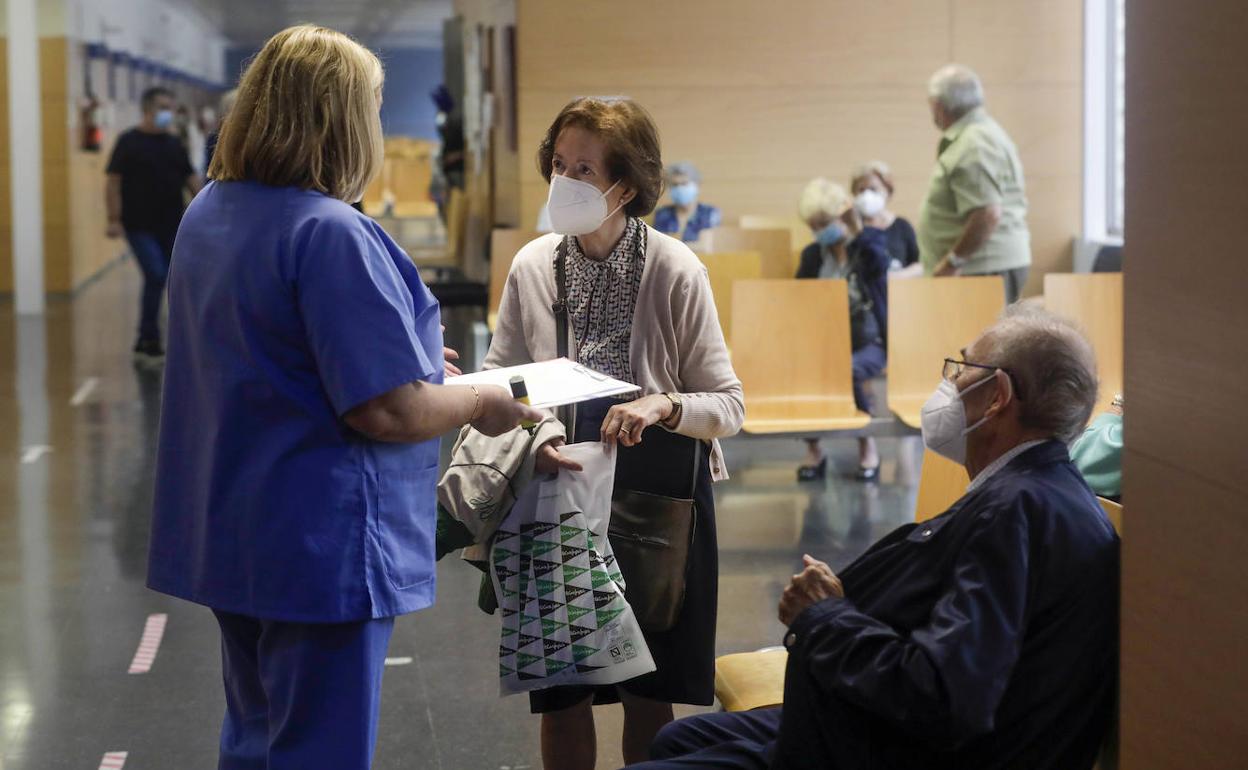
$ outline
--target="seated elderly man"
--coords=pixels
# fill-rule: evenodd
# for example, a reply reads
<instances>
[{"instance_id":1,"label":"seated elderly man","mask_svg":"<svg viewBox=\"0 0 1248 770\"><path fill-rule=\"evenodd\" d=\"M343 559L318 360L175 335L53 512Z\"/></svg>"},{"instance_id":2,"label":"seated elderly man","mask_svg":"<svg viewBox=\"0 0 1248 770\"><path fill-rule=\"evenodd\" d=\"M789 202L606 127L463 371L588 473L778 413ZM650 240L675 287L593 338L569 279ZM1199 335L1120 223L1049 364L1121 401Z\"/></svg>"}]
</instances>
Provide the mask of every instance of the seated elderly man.
<instances>
[{"instance_id":1,"label":"seated elderly man","mask_svg":"<svg viewBox=\"0 0 1248 770\"><path fill-rule=\"evenodd\" d=\"M1119 542L1090 489L1071 462L1066 448L1088 422L1098 391L1093 352L1085 338L1069 324L1044 311L1015 307L964 351L964 360L946 360L943 380L922 411L923 439L929 448L965 465L972 481L965 495L938 518L896 529L839 574L810 557L785 592L779 608L789 650L783 708L693 717L668 726L656 739L647 768L824 768L866 770L873 768L1047 768L1073 770L1092 767L1111 720L1116 688Z\"/></svg>"}]
</instances>

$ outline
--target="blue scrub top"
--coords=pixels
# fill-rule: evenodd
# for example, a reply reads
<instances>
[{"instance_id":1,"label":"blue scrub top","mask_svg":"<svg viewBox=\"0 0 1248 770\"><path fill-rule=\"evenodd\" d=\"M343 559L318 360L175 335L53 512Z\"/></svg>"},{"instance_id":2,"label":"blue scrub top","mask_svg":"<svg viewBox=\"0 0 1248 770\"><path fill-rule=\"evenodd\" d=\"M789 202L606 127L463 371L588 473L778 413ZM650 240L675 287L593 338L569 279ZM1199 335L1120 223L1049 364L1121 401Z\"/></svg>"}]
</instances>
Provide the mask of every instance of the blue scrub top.
<instances>
[{"instance_id":1,"label":"blue scrub top","mask_svg":"<svg viewBox=\"0 0 1248 770\"><path fill-rule=\"evenodd\" d=\"M150 588L221 610L261 618L299 622L344 622L392 616L428 607L434 600L435 489L439 443L401 444L374 442L351 430L340 418L353 407L411 381L441 383L443 368L439 306L408 257L376 223L340 201L312 191L240 182L209 183L190 205L179 229L169 276L169 325L148 578Z\"/></svg>"}]
</instances>

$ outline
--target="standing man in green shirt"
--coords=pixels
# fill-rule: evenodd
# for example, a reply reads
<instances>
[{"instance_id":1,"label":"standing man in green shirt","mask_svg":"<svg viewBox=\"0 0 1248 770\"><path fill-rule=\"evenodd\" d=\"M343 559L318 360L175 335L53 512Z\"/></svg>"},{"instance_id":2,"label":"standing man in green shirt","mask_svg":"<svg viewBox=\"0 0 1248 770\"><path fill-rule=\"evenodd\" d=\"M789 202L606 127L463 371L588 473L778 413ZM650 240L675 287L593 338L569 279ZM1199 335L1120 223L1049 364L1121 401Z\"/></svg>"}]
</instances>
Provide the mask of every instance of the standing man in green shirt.
<instances>
[{"instance_id":1,"label":"standing man in green shirt","mask_svg":"<svg viewBox=\"0 0 1248 770\"><path fill-rule=\"evenodd\" d=\"M929 103L936 126L942 131L937 161L919 219L920 256L926 275L1003 275L1007 302L1016 302L1027 279L1031 263L1030 236L1026 222L1027 204L1022 164L1015 145L1003 128L985 112L982 83L971 69L953 63L938 70L929 81Z\"/></svg>"}]
</instances>

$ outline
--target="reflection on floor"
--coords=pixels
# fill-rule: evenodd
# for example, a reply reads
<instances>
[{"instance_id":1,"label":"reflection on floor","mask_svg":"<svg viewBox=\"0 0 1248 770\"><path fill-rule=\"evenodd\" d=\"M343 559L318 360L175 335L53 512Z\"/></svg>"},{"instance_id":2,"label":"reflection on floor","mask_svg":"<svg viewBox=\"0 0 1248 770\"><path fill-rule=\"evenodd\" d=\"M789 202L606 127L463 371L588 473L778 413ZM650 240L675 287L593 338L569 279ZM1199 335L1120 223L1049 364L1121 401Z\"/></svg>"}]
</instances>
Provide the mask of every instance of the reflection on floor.
<instances>
[{"instance_id":1,"label":"reflection on floor","mask_svg":"<svg viewBox=\"0 0 1248 770\"><path fill-rule=\"evenodd\" d=\"M95 767L105 752L127 751L131 768L214 768L216 733L223 707L216 626L207 610L147 591L143 586L161 372L132 365L129 352L137 316L137 270L121 263L73 299L53 302L45 319L14 319L10 305L0 303L0 770ZM733 479L716 487L721 549L721 602L717 645L721 654L778 644L783 629L775 618L778 595L806 552L842 566L876 539L911 516L917 479L915 439L881 440L884 467L878 485L848 479L857 458L852 440L827 441L832 460L828 481L799 485L793 478L804 448L798 440L737 438L724 444ZM438 606L399 620L389 654L412 661L388 670L376 768L540 768L536 722L523 698L499 699L496 678L497 620L475 610L477 575L450 558L440 565ZM127 675L149 614L168 613L164 642L149 674ZM619 767L619 706L600 710L600 768ZM451 343L469 343L467 310L447 313Z\"/></svg>"}]
</instances>

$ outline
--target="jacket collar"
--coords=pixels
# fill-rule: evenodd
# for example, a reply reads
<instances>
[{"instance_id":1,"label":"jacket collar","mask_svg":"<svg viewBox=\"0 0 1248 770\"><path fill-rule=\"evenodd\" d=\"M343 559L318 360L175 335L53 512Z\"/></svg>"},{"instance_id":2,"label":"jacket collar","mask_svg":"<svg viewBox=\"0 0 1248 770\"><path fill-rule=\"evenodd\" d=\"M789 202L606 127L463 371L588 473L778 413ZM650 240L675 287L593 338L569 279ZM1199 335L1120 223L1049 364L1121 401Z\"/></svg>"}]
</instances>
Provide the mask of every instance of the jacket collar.
<instances>
[{"instance_id":1,"label":"jacket collar","mask_svg":"<svg viewBox=\"0 0 1248 770\"><path fill-rule=\"evenodd\" d=\"M981 485L969 490L954 503L950 507L946 513L951 515L964 507L967 502L975 498L986 489L994 487L1015 474L1028 470L1070 461L1069 452L1066 445L1057 439L1051 439L1028 449L1012 459Z\"/></svg>"},{"instance_id":2,"label":"jacket collar","mask_svg":"<svg viewBox=\"0 0 1248 770\"><path fill-rule=\"evenodd\" d=\"M1057 439L1051 439L1030 448L1013 458L991 478L986 481L980 489L991 485L997 480L1022 471L1070 461L1069 452L1067 446Z\"/></svg>"}]
</instances>

